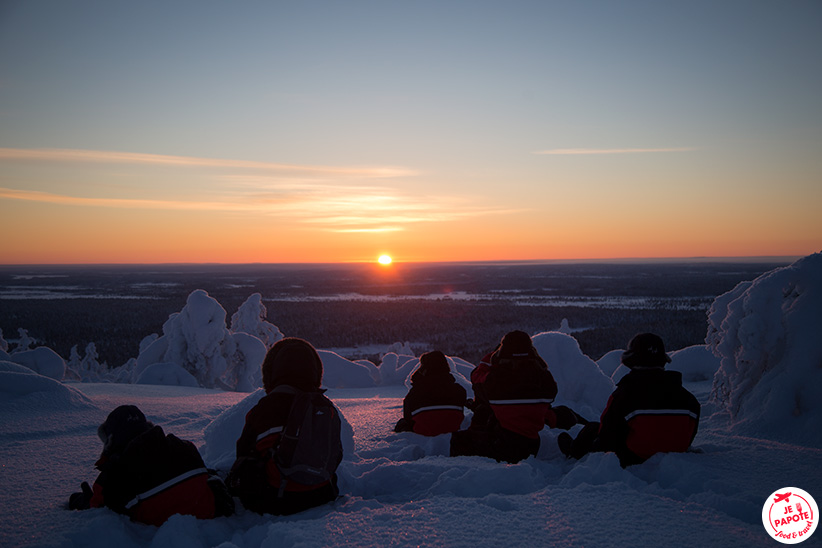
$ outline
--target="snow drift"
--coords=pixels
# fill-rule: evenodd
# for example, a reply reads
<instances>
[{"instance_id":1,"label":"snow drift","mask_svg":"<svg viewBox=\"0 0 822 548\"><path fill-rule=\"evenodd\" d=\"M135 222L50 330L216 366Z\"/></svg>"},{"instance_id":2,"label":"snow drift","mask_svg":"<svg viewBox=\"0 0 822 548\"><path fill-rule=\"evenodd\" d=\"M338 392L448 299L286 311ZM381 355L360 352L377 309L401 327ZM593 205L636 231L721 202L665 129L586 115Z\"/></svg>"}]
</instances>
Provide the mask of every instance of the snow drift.
<instances>
[{"instance_id":1,"label":"snow drift","mask_svg":"<svg viewBox=\"0 0 822 548\"><path fill-rule=\"evenodd\" d=\"M7 359L16 363L23 365L33 371L50 378L59 381L63 379L66 369L65 361L52 349L45 347L39 347L34 349L17 352L13 352Z\"/></svg>"}]
</instances>

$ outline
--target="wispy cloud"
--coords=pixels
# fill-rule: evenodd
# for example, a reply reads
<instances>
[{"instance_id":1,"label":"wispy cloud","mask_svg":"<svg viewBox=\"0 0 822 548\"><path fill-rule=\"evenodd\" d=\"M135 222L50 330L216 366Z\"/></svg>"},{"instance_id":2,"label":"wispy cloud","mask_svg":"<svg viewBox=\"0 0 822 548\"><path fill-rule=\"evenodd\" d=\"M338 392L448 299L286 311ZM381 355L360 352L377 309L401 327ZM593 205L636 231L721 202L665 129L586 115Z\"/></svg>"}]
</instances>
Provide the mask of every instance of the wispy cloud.
<instances>
[{"instance_id":1,"label":"wispy cloud","mask_svg":"<svg viewBox=\"0 0 822 548\"><path fill-rule=\"evenodd\" d=\"M224 159L122 152L67 149L32 149L0 148L0 161L26 161L127 164L138 165L160 165L180 167L254 170L309 174L324 176L338 176L376 178L389 178L416 175L416 171L401 167L379 166L324 166L291 164Z\"/></svg>"},{"instance_id":2,"label":"wispy cloud","mask_svg":"<svg viewBox=\"0 0 822 548\"><path fill-rule=\"evenodd\" d=\"M276 219L324 231L350 233L373 233L401 231L414 224L453 221L466 218L511 213L510 209L479 204L476 196L419 195L411 191L413 187L388 185L387 178L412 175L415 171L403 168L363 167L359 168L306 166L145 154L55 149L20 149L0 148L0 161L35 161L179 166L183 168L219 168L224 171L196 174L200 185L193 201L180 197L180 188L160 183L138 187L109 187L110 198L92 193L94 189L48 192L40 190L0 188L0 199L47 203L68 206L193 211L208 211L269 216ZM174 197L167 194L170 189L175 191Z\"/></svg>"},{"instance_id":3,"label":"wispy cloud","mask_svg":"<svg viewBox=\"0 0 822 548\"><path fill-rule=\"evenodd\" d=\"M315 185L304 188L296 188L289 184L272 193L242 194L209 201L79 197L40 191L21 190L0 187L0 199L17 200L71 206L190 211L238 212L276 216L280 219L288 219L326 231L346 233L372 233L402 231L412 224L451 221L472 217L512 213L509 209L476 206L458 198L412 196L387 187Z\"/></svg>"},{"instance_id":4,"label":"wispy cloud","mask_svg":"<svg viewBox=\"0 0 822 548\"><path fill-rule=\"evenodd\" d=\"M552 149L534 152L534 154L543 155L612 155L625 154L648 153L690 152L698 149L691 147L677 147L675 148L632 148L610 149L571 148L559 149Z\"/></svg>"},{"instance_id":5,"label":"wispy cloud","mask_svg":"<svg viewBox=\"0 0 822 548\"><path fill-rule=\"evenodd\" d=\"M239 211L244 211L260 209L250 204L218 202L161 200L76 197L45 192L12 189L0 187L0 199L7 199L74 206L82 206L116 208L143 209L182 210Z\"/></svg>"}]
</instances>

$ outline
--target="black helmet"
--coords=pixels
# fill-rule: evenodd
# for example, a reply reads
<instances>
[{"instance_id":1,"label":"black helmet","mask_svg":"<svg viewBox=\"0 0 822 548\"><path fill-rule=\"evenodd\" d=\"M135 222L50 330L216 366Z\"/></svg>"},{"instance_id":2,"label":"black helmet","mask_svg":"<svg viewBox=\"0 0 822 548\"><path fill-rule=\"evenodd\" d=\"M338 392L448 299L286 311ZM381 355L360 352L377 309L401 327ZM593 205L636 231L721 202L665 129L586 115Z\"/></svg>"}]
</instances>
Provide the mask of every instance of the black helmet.
<instances>
[{"instance_id":1,"label":"black helmet","mask_svg":"<svg viewBox=\"0 0 822 548\"><path fill-rule=\"evenodd\" d=\"M652 333L641 333L632 338L628 345L628 349L621 354L621 363L632 369L636 367L643 368L660 368L671 362L671 358L666 354L663 341L660 337Z\"/></svg>"}]
</instances>

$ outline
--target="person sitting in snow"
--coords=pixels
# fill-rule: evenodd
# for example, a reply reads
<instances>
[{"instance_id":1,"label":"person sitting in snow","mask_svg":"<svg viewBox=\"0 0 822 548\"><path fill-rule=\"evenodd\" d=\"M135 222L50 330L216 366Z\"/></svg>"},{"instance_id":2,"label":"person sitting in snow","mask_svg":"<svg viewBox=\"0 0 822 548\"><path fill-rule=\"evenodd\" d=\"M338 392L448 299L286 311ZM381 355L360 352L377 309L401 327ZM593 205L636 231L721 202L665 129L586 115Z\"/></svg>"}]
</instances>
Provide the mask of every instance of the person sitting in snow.
<instances>
[{"instance_id":1,"label":"person sitting in snow","mask_svg":"<svg viewBox=\"0 0 822 548\"><path fill-rule=\"evenodd\" d=\"M68 507L72 509L85 509L105 506L128 516L135 521L158 526L175 514L193 515L202 519L231 515L234 511L234 502L221 479L207 469L195 445L172 434L166 435L161 428L148 421L139 408L133 405L122 405L112 411L98 429L98 434L104 445L102 453L95 466L101 471L91 488L85 481L81 486L82 491L71 495Z\"/></svg>"},{"instance_id":2,"label":"person sitting in snow","mask_svg":"<svg viewBox=\"0 0 822 548\"><path fill-rule=\"evenodd\" d=\"M491 457L499 461L514 463L537 453L540 445L539 433L543 428L553 400L557 393L557 385L546 364L533 346L530 336L521 331L512 331L504 336L499 346L472 371L471 378L475 398L472 406L474 413L470 429L453 433L451 443L451 456L478 455Z\"/></svg>"},{"instance_id":3,"label":"person sitting in snow","mask_svg":"<svg viewBox=\"0 0 822 548\"><path fill-rule=\"evenodd\" d=\"M231 492L239 497L245 507L255 512L282 515L292 514L333 501L339 496L335 471L342 458L342 445L339 434L341 422L339 412L325 396L321 388L323 365L318 353L310 343L298 338L289 337L280 340L269 350L262 365L262 380L266 395L247 413L243 430L236 444L236 460L229 474L227 482ZM328 479L306 483L293 479L283 465L280 455L288 446L293 450L295 443L304 448L322 462L323 470L334 470L327 473ZM292 432L294 421L288 419L292 413L307 417L303 403L308 398L317 402L327 411L328 426L324 428L300 428L301 432ZM305 437L305 430L311 431L312 437ZM321 429L325 435L318 434Z\"/></svg>"},{"instance_id":4,"label":"person sitting in snow","mask_svg":"<svg viewBox=\"0 0 822 548\"><path fill-rule=\"evenodd\" d=\"M696 398L683 386L681 373L663 369L672 360L666 353L662 339L653 333L642 333L634 337L621 357L621 363L632 370L618 382L617 388L611 395L599 422L593 422L583 427L575 440L567 433L561 433L558 438L559 449L568 457L579 459L591 451L616 452L623 467L640 463L659 452L683 452L687 450L696 436L700 414L700 405Z\"/></svg>"},{"instance_id":5,"label":"person sitting in snow","mask_svg":"<svg viewBox=\"0 0 822 548\"><path fill-rule=\"evenodd\" d=\"M451 373L447 358L440 350L424 353L420 358L420 366L411 377L411 387L403 402L403 416L396 425L394 431L399 432L408 431L427 436L434 436L459 430L464 416L464 405L466 401L466 390L458 384Z\"/></svg>"}]
</instances>

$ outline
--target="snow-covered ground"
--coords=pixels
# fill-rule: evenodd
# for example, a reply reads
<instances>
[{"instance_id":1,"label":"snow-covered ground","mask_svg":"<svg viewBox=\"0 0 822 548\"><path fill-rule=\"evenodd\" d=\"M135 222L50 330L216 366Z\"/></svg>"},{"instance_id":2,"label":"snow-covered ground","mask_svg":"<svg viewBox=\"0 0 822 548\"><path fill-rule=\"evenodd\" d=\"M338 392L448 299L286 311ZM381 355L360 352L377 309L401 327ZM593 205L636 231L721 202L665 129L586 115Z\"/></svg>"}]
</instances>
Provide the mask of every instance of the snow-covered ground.
<instances>
[{"instance_id":1,"label":"snow-covered ground","mask_svg":"<svg viewBox=\"0 0 822 548\"><path fill-rule=\"evenodd\" d=\"M539 456L512 466L477 457L448 457L448 436L427 439L410 433L394 434L391 430L401 411L404 386L329 391L355 432L353 453L347 455L339 473L342 497L337 503L288 517L261 516L241 510L233 517L200 522L189 516L176 516L159 528L134 523L104 508L72 513L62 507L81 481L94 479L92 467L101 447L95 430L110 409L124 402L136 403L157 424L202 446L205 426L247 394L183 387L111 384L73 384L88 399L51 396L38 398L39 412L31 404L4 402L0 428L3 502L0 506L0 546L200 547L393 546L773 546L761 523L761 509L769 493L786 486L798 486L813 494L822 493L822 450L729 433L727 420L717 415L702 422L694 453L659 455L644 464L623 470L613 454L592 454L579 462L567 461L557 451L554 431L544 431ZM705 402L711 387L710 380L688 385Z\"/></svg>"},{"instance_id":2,"label":"snow-covered ground","mask_svg":"<svg viewBox=\"0 0 822 548\"><path fill-rule=\"evenodd\" d=\"M95 429L113 407L126 403L137 404L154 423L199 445L208 465L225 470L245 411L261 394L179 386L102 383L63 383L0 356L0 546L236 547L391 546L776 546L761 523L762 507L772 492L785 487L800 487L822 502L822 341L822 255L817 254L765 275L716 299L708 320L706 345L673 351L670 368L682 371L687 385L702 402L702 422L691 453L657 455L640 465L622 469L614 454L592 454L579 461L566 460L556 448L557 431L543 430L540 454L513 466L478 457L448 457L449 435L427 438L411 433L393 434L413 362L393 354L382 364L395 366L374 379L374 370L323 351L330 396L343 412L345 458L338 472L342 496L336 503L287 517L260 516L241 509L232 517L201 521L188 516L175 516L159 528L134 523L104 508L72 513L63 507L81 481L94 479L93 464L101 448ZM557 400L595 419L621 373L612 353L595 363L582 354L571 335L545 332L534 337L535 346L551 367L560 387ZM462 383L470 365L454 358L452 369ZM802 546L822 546L819 531Z\"/></svg>"}]
</instances>

